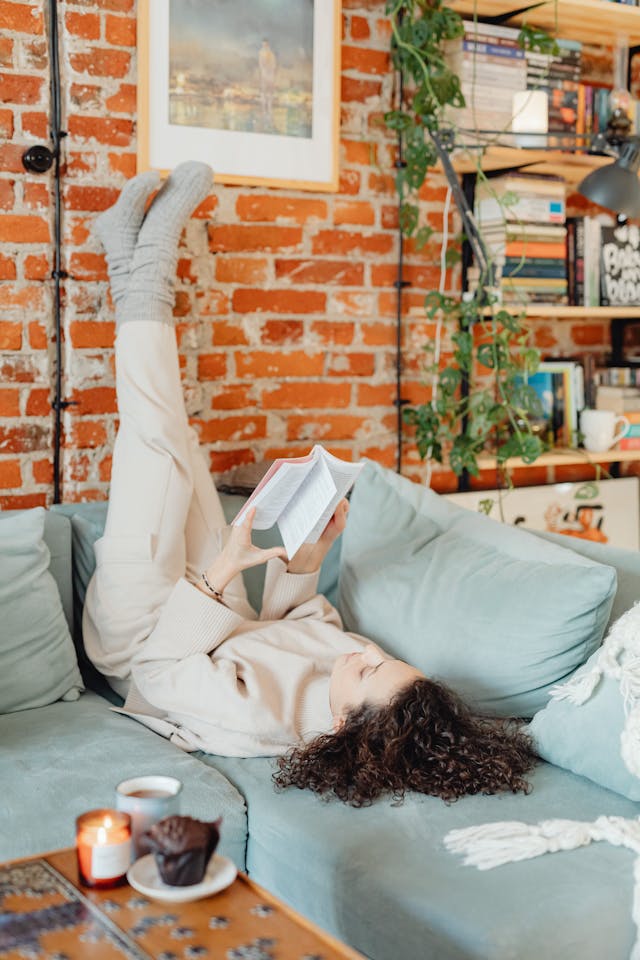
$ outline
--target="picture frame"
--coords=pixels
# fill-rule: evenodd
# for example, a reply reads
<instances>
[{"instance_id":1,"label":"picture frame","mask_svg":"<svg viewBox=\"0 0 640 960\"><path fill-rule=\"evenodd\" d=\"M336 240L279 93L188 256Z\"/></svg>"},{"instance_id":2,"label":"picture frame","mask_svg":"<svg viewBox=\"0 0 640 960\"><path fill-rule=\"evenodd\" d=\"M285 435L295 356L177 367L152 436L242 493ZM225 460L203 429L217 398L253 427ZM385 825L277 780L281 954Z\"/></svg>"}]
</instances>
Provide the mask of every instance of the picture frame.
<instances>
[{"instance_id":1,"label":"picture frame","mask_svg":"<svg viewBox=\"0 0 640 960\"><path fill-rule=\"evenodd\" d=\"M528 487L517 487L507 491L485 490L445 495L453 504L478 512L483 512L483 501L492 501L489 517L500 520L500 512L506 523L537 531L557 534L618 548L636 550L640 549L640 482L637 476L604 480L560 483ZM501 512L497 502L500 495L502 501Z\"/></svg>"},{"instance_id":2,"label":"picture frame","mask_svg":"<svg viewBox=\"0 0 640 960\"><path fill-rule=\"evenodd\" d=\"M217 182L332 192L338 190L341 18L341 0L138 0L138 171L154 168L166 172L184 160L200 160L211 164Z\"/></svg>"}]
</instances>

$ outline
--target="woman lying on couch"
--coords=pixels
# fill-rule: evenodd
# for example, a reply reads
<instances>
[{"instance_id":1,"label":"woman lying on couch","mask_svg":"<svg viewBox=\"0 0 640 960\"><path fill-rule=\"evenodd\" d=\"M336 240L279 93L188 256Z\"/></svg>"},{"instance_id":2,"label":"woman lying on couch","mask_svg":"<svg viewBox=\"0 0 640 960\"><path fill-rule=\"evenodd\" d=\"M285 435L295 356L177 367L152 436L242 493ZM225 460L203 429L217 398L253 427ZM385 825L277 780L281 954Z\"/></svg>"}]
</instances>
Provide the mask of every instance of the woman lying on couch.
<instances>
[{"instance_id":1,"label":"woman lying on couch","mask_svg":"<svg viewBox=\"0 0 640 960\"><path fill-rule=\"evenodd\" d=\"M116 316L116 382L120 422L114 449L109 507L104 536L96 545L97 568L87 591L83 635L90 658L126 701L123 710L185 748L232 756L280 756L276 784L309 788L359 806L382 795L414 790L451 800L468 793L527 790L524 774L534 763L527 738L504 722L476 718L451 691L357 635L344 632L338 612L316 591L321 562L346 523L348 506L343 500L317 543L304 545L289 559L282 548L260 549L251 543L251 512L244 525L226 528L221 505L185 410L172 312L179 237L193 209L211 193L211 170L202 163L178 166L144 214L149 197L158 186L158 174L145 173L128 182L115 206L100 217L96 229L106 251ZM241 571L267 562L263 603L259 618L246 601Z\"/></svg>"}]
</instances>

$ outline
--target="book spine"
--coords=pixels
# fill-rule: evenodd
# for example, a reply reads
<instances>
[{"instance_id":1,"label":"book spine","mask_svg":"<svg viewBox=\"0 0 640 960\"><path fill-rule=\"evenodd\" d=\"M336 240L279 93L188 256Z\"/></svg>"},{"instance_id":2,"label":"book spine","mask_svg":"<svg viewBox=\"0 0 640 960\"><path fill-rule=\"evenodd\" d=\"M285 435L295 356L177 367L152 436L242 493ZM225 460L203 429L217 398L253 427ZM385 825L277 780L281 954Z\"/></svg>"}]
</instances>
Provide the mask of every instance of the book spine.
<instances>
[{"instance_id":1,"label":"book spine","mask_svg":"<svg viewBox=\"0 0 640 960\"><path fill-rule=\"evenodd\" d=\"M618 449L623 450L640 450L640 436L635 437L624 437L619 441L617 445Z\"/></svg>"},{"instance_id":2,"label":"book spine","mask_svg":"<svg viewBox=\"0 0 640 960\"><path fill-rule=\"evenodd\" d=\"M584 247L585 243L584 230L584 218L577 218L575 222L575 305L583 305L584 301Z\"/></svg>"},{"instance_id":3,"label":"book spine","mask_svg":"<svg viewBox=\"0 0 640 960\"><path fill-rule=\"evenodd\" d=\"M506 243L505 252L507 257L546 258L555 260L559 260L564 263L565 255L565 243L552 243L517 241L511 241Z\"/></svg>"}]
</instances>

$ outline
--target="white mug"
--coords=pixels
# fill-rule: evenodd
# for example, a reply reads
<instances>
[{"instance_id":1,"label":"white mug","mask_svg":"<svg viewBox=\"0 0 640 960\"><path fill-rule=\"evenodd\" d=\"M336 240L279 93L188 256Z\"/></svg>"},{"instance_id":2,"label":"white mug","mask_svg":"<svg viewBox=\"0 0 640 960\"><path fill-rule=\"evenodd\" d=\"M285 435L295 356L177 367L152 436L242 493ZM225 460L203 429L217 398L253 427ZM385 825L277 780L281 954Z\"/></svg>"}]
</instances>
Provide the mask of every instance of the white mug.
<instances>
[{"instance_id":1,"label":"white mug","mask_svg":"<svg viewBox=\"0 0 640 960\"><path fill-rule=\"evenodd\" d=\"M139 843L141 835L155 823L167 816L179 813L180 795L182 783L174 777L149 775L133 778L120 782L116 788L116 808L131 815L132 847L135 856L140 856Z\"/></svg>"},{"instance_id":2,"label":"white mug","mask_svg":"<svg viewBox=\"0 0 640 960\"><path fill-rule=\"evenodd\" d=\"M583 436L583 442L586 449L593 452L602 452L608 450L629 431L629 419L623 416L617 416L614 412L606 410L592 410L586 409L580 415L580 429ZM619 424L623 429L618 430Z\"/></svg>"}]
</instances>

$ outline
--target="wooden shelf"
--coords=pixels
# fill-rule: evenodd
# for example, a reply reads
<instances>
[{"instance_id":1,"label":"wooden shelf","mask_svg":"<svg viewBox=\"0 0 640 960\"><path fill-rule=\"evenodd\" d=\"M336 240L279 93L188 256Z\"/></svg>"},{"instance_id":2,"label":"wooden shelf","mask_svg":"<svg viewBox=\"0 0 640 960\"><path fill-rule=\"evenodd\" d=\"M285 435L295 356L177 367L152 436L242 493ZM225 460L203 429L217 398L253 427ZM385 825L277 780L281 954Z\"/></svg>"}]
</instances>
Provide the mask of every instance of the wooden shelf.
<instances>
[{"instance_id":1,"label":"wooden shelf","mask_svg":"<svg viewBox=\"0 0 640 960\"><path fill-rule=\"evenodd\" d=\"M640 318L640 306L622 307L590 307L574 306L532 305L526 308L526 316L530 318L553 318L561 320L582 319L589 319Z\"/></svg>"},{"instance_id":2,"label":"wooden shelf","mask_svg":"<svg viewBox=\"0 0 640 960\"><path fill-rule=\"evenodd\" d=\"M527 468L543 466L548 467L576 465L582 465L586 466L607 463L631 462L640 460L640 450L617 450L616 449L597 453L584 450L560 450L543 454L535 460L533 464L524 463L521 458L512 458L507 461L507 468L513 468L522 467ZM478 466L482 469L492 469L496 467L496 457L486 455L478 457Z\"/></svg>"},{"instance_id":3,"label":"wooden shelf","mask_svg":"<svg viewBox=\"0 0 640 960\"><path fill-rule=\"evenodd\" d=\"M616 306L606 307L560 306L539 304L528 306L525 311L527 317L533 319L543 319L547 318L561 320L574 320L585 319L604 320L618 318L640 318L640 306L620 307ZM421 307L412 307L407 313L412 318L425 318L425 310ZM497 303L495 309L501 309ZM486 310L486 315L490 315L490 311Z\"/></svg>"},{"instance_id":4,"label":"wooden shelf","mask_svg":"<svg viewBox=\"0 0 640 960\"><path fill-rule=\"evenodd\" d=\"M605 0L547 0L534 8L511 18L506 24L516 26L525 23L548 30L554 36L581 41L588 44L614 45L621 36L629 47L640 44L640 9L621 3L612 3ZM464 16L472 18L477 11L478 17L504 16L510 9L521 9L523 4L519 2L506 3L502 0L451 0L450 6Z\"/></svg>"},{"instance_id":5,"label":"wooden shelf","mask_svg":"<svg viewBox=\"0 0 640 960\"><path fill-rule=\"evenodd\" d=\"M452 163L457 173L476 173L478 168L478 154L481 154L481 168L485 171L495 171L514 168L524 168L527 173L537 173L558 176L571 184L579 182L591 171L614 162L615 158L606 156L562 152L558 150L545 151L533 148L520 148L492 145L482 149L468 148L461 148L452 153Z\"/></svg>"}]
</instances>

